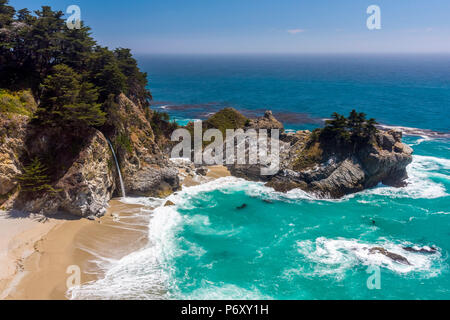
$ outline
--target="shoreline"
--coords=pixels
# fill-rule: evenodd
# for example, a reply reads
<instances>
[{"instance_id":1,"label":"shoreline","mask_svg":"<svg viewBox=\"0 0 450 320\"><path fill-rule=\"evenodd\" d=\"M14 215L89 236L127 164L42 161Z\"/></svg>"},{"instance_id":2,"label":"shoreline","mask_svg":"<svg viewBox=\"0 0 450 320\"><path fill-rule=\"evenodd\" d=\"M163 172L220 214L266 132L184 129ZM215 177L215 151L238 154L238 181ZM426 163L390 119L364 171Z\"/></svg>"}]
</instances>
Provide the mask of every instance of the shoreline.
<instances>
[{"instance_id":1,"label":"shoreline","mask_svg":"<svg viewBox=\"0 0 450 320\"><path fill-rule=\"evenodd\" d=\"M0 245L0 249L5 253L3 259L0 250L0 299L15 300L64 300L69 299L66 295L68 288L66 283L72 274L67 272L69 266L78 266L81 273L81 285L101 278L105 271L102 265L108 261L118 260L131 253L144 247L148 244L148 224L151 217L153 208L135 204L127 204L115 199L111 199L105 215L93 221L66 215L62 217L45 219L44 223L27 216L17 219L0 216L3 228L12 230ZM191 176L184 176L182 185L188 187L201 184L230 175L225 166L210 166L206 176L195 175Z\"/></svg>"}]
</instances>

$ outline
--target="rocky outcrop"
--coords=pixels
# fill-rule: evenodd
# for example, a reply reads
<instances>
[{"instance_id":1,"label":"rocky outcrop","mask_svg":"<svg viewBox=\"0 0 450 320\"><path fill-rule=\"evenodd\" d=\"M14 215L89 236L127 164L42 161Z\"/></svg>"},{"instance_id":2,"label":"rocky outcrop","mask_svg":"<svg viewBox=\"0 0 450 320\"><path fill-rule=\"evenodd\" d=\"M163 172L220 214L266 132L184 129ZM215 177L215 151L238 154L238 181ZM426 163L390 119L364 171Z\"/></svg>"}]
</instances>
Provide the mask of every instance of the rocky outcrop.
<instances>
[{"instance_id":1,"label":"rocky outcrop","mask_svg":"<svg viewBox=\"0 0 450 320\"><path fill-rule=\"evenodd\" d=\"M249 121L247 125L248 128L257 129L269 129L267 130L274 129L279 129L280 131L284 131L284 125L273 116L272 111L266 111L262 117L260 117L253 119L249 119Z\"/></svg>"},{"instance_id":2,"label":"rocky outcrop","mask_svg":"<svg viewBox=\"0 0 450 320\"><path fill-rule=\"evenodd\" d=\"M59 128L45 128L32 125L29 117L15 114L8 114L1 119L0 172L0 206L4 209L14 209L49 215L64 212L83 217L99 216L104 213L110 199L114 196L121 196L114 158L107 140L109 138L117 152L127 195L148 196L166 196L179 188L178 170L173 167L156 143L148 117L144 109L134 103L122 94L117 100L116 110L111 110L112 117L108 118L109 123L100 131L92 128L81 132L73 132ZM48 168L49 184L53 190L33 192L23 190L19 192L19 177L24 173L24 165L36 157L44 159Z\"/></svg>"},{"instance_id":3,"label":"rocky outcrop","mask_svg":"<svg viewBox=\"0 0 450 320\"><path fill-rule=\"evenodd\" d=\"M22 172L22 167L20 159L25 151L24 140L26 135L28 120L27 116L14 114L16 115L2 116L0 119L0 207L7 208L12 205L12 201L17 190L18 183L17 178Z\"/></svg>"},{"instance_id":4,"label":"rocky outcrop","mask_svg":"<svg viewBox=\"0 0 450 320\"><path fill-rule=\"evenodd\" d=\"M317 139L317 132L301 131L294 133L280 133L279 150L280 150L279 159L272 159L272 161L279 161L278 171L269 176L261 175L262 165L244 165L235 163L228 166L231 173L236 176L252 180L266 181L268 185L278 191L285 192L298 188L323 198L339 198L345 195L361 191L365 189L374 187L380 183L391 186L399 187L404 186L407 175L406 168L412 161L412 149L401 142L402 132L394 130L388 131L379 131L372 140L351 149L341 147L334 145L326 145ZM248 121L250 128L283 129L270 112L266 112L264 117Z\"/></svg>"},{"instance_id":5,"label":"rocky outcrop","mask_svg":"<svg viewBox=\"0 0 450 320\"><path fill-rule=\"evenodd\" d=\"M109 133L110 139L115 147L117 152L127 195L142 196L165 196L179 189L180 185L178 174L178 170L173 167L168 158L160 149L155 140L154 134L146 113L142 107L136 104L122 94L118 98L116 111L113 118L109 120L110 124Z\"/></svg>"},{"instance_id":6,"label":"rocky outcrop","mask_svg":"<svg viewBox=\"0 0 450 320\"><path fill-rule=\"evenodd\" d=\"M361 191L365 189L374 187L380 183L391 186L400 187L405 185L404 181L407 177L406 167L412 162L412 149L401 142L401 132L393 131L379 132L376 136L376 141L368 144L362 148L346 154L332 153L325 156L320 155L303 168L296 169L298 158L289 156L288 161L284 161L280 172L271 178L268 185L279 191L288 191L294 188L299 188L312 193L319 197L334 198L339 198L345 195ZM300 159L307 163L309 159Z\"/></svg>"},{"instance_id":7,"label":"rocky outcrop","mask_svg":"<svg viewBox=\"0 0 450 320\"><path fill-rule=\"evenodd\" d=\"M104 135L99 130L94 130L90 134L85 147L81 150L73 163L64 175L54 185L55 192L48 191L37 197L30 197L25 194L23 198L19 198L15 206L18 209L30 212L48 215L64 212L84 217L101 215L105 212L108 202L111 198L116 187L115 180L117 173L114 166L114 160L111 151Z\"/></svg>"}]
</instances>

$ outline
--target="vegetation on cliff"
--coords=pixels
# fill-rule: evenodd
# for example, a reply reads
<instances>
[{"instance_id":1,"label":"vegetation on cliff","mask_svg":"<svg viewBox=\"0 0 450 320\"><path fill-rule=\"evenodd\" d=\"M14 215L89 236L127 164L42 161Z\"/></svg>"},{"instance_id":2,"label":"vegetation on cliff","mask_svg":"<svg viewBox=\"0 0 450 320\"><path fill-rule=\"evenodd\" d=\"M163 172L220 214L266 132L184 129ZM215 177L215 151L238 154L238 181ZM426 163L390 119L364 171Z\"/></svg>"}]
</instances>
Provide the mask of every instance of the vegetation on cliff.
<instances>
[{"instance_id":1,"label":"vegetation on cliff","mask_svg":"<svg viewBox=\"0 0 450 320\"><path fill-rule=\"evenodd\" d=\"M17 10L8 4L8 0L0 0L0 112L4 120L0 129L0 142L12 140L11 131L21 131L20 143L4 145L5 153L11 154L21 162L15 165L8 178L12 185L18 182L24 191L30 189L27 196L38 196L38 191L58 184L79 161L83 150L89 149L94 137L99 135L99 131L112 142L123 168L128 169L128 174L150 166L149 162L163 163L161 159L153 156L160 153L154 142L155 136L163 136L175 126L167 117L149 110L151 95L147 87L147 74L140 71L129 49L120 48L113 50L98 45L92 37L90 28L81 23L81 28L69 29L63 17L64 13L45 6L33 13L26 9ZM45 179L32 181L33 170L45 168ZM24 173L20 180L16 172ZM34 160L39 159L40 168Z\"/></svg>"},{"instance_id":2,"label":"vegetation on cliff","mask_svg":"<svg viewBox=\"0 0 450 320\"><path fill-rule=\"evenodd\" d=\"M331 119L325 122L325 127L314 130L306 144L305 148L301 149L293 165L294 170L299 171L314 167L319 164L332 153L337 154L345 155L349 153L353 153L358 149L374 141L377 130L376 125L377 123L374 118L366 119L366 114L357 112L356 110L352 110L348 117L333 112Z\"/></svg>"},{"instance_id":3,"label":"vegetation on cliff","mask_svg":"<svg viewBox=\"0 0 450 320\"><path fill-rule=\"evenodd\" d=\"M100 126L105 122L105 116L108 112L110 97L114 98L122 92L134 102L146 107L151 96L147 88L147 76L139 70L136 60L132 56L129 49L120 48L112 51L107 48L99 46L91 36L89 27L82 25L80 29L72 29L67 28L61 11L53 11L49 6L44 6L33 14L27 9L17 11L9 5L7 0L0 0L0 87L14 91L31 89L37 101L40 101L39 110L36 115L36 120L40 123L48 125L73 127Z\"/></svg>"},{"instance_id":4,"label":"vegetation on cliff","mask_svg":"<svg viewBox=\"0 0 450 320\"><path fill-rule=\"evenodd\" d=\"M0 113L5 115L10 114L17 114L27 116L32 116L36 109L36 105L33 97L29 90L24 90L16 92L11 92L4 89L0 89Z\"/></svg>"},{"instance_id":5,"label":"vegetation on cliff","mask_svg":"<svg viewBox=\"0 0 450 320\"><path fill-rule=\"evenodd\" d=\"M366 114L357 112L356 110L352 110L347 118L346 117L335 112L332 115L332 119L326 121L326 126L318 132L318 136L322 142L331 143L336 143L341 146L353 146L366 143L372 139L378 131L375 126L377 123L374 118L366 119Z\"/></svg>"},{"instance_id":6,"label":"vegetation on cliff","mask_svg":"<svg viewBox=\"0 0 450 320\"><path fill-rule=\"evenodd\" d=\"M48 192L53 192L57 191L49 185L50 179L47 173L48 170L38 157L35 157L30 164L24 167L24 172L19 178L20 184L22 191L27 192L33 193Z\"/></svg>"}]
</instances>

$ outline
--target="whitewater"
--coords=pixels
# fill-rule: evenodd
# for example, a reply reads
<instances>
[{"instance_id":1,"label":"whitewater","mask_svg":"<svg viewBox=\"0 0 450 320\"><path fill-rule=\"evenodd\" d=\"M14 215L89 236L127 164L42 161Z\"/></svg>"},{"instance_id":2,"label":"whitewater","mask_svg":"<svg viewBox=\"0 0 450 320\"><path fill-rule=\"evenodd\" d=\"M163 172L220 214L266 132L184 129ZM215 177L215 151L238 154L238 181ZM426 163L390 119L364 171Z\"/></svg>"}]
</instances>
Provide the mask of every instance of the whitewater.
<instances>
[{"instance_id":1,"label":"whitewater","mask_svg":"<svg viewBox=\"0 0 450 320\"><path fill-rule=\"evenodd\" d=\"M152 209L148 230L149 243L146 247L117 261L105 260L99 264L106 274L103 278L67 292L69 298L76 299L445 299L450 298L450 276L448 264L448 253L450 249L450 212L449 207L450 171L449 140L407 137L405 141L416 149L412 164L408 168L408 185L403 188L381 186L336 200L318 199L302 190L280 193L259 183L228 177L193 187L188 187L166 198L177 205L165 207L165 200L153 198L123 198L124 203L143 204ZM381 287L378 291L367 288L368 267L380 267ZM399 263L381 254L369 251L376 246L407 258L410 265ZM433 247L437 249L435 253L423 253L405 250L408 246L417 249ZM236 209L244 203L248 206L243 210Z\"/></svg>"}]
</instances>

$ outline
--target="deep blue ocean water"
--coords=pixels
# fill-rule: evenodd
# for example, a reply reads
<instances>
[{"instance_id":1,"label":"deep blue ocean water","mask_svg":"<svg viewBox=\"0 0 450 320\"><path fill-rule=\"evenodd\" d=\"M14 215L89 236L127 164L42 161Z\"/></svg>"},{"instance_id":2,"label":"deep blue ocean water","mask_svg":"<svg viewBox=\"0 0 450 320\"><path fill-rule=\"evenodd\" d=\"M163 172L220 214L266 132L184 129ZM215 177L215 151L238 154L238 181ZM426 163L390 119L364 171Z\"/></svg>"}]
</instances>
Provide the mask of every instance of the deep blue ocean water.
<instances>
[{"instance_id":1,"label":"deep blue ocean water","mask_svg":"<svg viewBox=\"0 0 450 320\"><path fill-rule=\"evenodd\" d=\"M307 116L302 123L302 118L287 116L284 120L288 128L298 129L315 120L329 117L332 112L347 114L354 108L376 118L381 124L431 129L448 132L450 127L450 56L431 55L425 56L404 56L400 55L380 56L375 55L351 56L344 55L340 56L164 56L139 57L140 67L149 73L150 87L153 94L155 107L163 106L176 118L205 118L206 114L229 105L239 110L255 111L261 114L267 109L282 113L300 113Z\"/></svg>"},{"instance_id":2,"label":"deep blue ocean water","mask_svg":"<svg viewBox=\"0 0 450 320\"><path fill-rule=\"evenodd\" d=\"M126 198L124 202L145 204L154 208L149 226L149 246L118 261L106 261L106 277L72 292L74 298L245 299L450 299L450 140L421 136L405 136L404 141L414 149L414 161L408 168L408 186L399 189L382 186L337 200L320 200L299 190L281 194L256 182L249 182L235 178L226 178L196 187L186 188L170 197L176 207L163 207L160 199ZM299 57L287 56L197 57L140 57L141 68L148 72L154 100L154 107L167 111L180 122L202 118L224 106L231 106L253 115L268 108L291 121L286 126L291 129L316 127L333 112L347 113L353 108L363 111L383 124L448 132L450 127L450 57L436 56L377 56ZM383 255L369 252L372 247L381 247L407 258L409 265L395 262ZM367 284L369 267L380 268L380 288L370 290ZM431 254L405 251L406 247L426 248L435 247L438 252ZM245 202L246 209L237 210Z\"/></svg>"}]
</instances>

